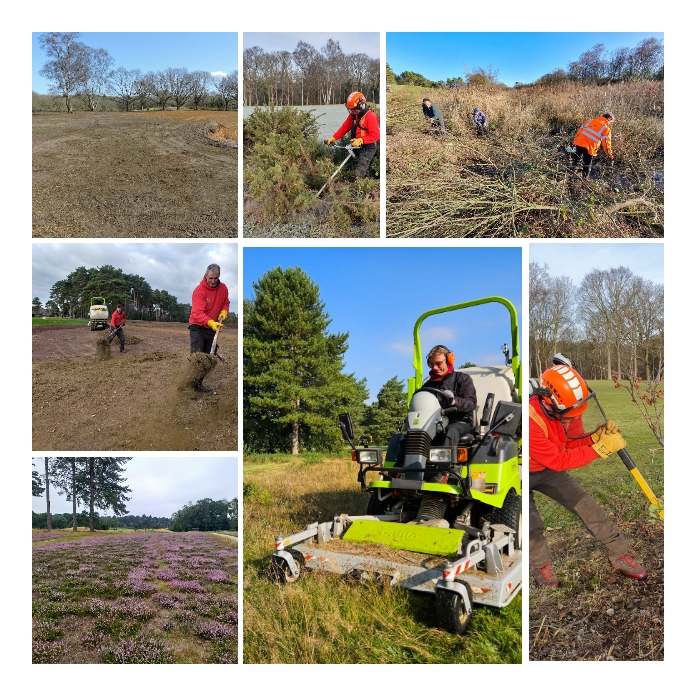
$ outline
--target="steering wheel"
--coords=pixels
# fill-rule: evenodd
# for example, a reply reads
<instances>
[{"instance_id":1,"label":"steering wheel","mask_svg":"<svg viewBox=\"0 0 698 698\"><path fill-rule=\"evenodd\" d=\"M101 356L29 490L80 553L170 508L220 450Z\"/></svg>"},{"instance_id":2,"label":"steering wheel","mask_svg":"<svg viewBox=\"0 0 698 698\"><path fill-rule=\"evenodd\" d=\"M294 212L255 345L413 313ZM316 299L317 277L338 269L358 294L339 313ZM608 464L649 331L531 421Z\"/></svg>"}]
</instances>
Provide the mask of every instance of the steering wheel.
<instances>
[{"instance_id":1,"label":"steering wheel","mask_svg":"<svg viewBox=\"0 0 698 698\"><path fill-rule=\"evenodd\" d=\"M433 394L437 396L441 396L444 400L449 401L452 406L455 402L455 398L448 395L443 391L435 388L427 387L422 387L415 391L413 395L419 392L428 392Z\"/></svg>"}]
</instances>

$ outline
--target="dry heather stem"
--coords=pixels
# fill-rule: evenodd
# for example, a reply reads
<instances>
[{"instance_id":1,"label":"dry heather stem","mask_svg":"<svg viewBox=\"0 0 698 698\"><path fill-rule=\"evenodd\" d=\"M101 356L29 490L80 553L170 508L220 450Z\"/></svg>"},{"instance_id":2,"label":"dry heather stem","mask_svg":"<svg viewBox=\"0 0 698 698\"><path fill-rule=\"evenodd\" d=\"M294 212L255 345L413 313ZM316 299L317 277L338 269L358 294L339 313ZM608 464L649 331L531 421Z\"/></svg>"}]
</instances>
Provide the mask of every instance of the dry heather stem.
<instances>
[{"instance_id":1,"label":"dry heather stem","mask_svg":"<svg viewBox=\"0 0 698 698\"><path fill-rule=\"evenodd\" d=\"M390 162L387 227L389 237L433 236L448 237L574 236L579 237L654 237L663 235L663 88L661 83L639 83L615 86L481 91L466 89L429 92L444 113L451 138L447 142L427 135L420 107L420 93L408 88L388 94L388 155ZM570 168L565 150L584 119L613 109L617 125L613 131L617 166L612 167L601 157L594 159L592 180L584 180ZM469 118L473 107L478 105L490 118L491 128L488 138L477 138Z\"/></svg>"}]
</instances>

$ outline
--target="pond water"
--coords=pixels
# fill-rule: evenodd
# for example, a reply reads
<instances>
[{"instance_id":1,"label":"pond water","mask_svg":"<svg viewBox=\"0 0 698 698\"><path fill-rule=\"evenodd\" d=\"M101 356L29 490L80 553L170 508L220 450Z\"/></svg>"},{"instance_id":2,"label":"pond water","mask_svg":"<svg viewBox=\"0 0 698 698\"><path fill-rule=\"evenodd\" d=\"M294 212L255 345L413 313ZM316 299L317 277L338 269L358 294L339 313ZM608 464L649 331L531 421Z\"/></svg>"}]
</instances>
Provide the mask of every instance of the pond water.
<instances>
[{"instance_id":1,"label":"pond water","mask_svg":"<svg viewBox=\"0 0 698 698\"><path fill-rule=\"evenodd\" d=\"M333 135L348 116L348 112L343 103L336 105L319 105L297 106L295 108L305 111L314 111L314 115L319 117L316 123L319 127L319 140L325 140ZM248 118L255 108L251 106L243 106L243 119Z\"/></svg>"}]
</instances>

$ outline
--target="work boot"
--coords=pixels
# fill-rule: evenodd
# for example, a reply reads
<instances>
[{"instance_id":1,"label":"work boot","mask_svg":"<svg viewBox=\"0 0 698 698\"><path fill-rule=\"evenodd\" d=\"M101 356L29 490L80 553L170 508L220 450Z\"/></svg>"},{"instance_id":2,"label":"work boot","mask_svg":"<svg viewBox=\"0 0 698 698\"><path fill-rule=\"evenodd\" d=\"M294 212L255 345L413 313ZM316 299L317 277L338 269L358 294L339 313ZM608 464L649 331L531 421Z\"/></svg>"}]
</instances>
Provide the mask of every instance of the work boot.
<instances>
[{"instance_id":1,"label":"work boot","mask_svg":"<svg viewBox=\"0 0 698 698\"><path fill-rule=\"evenodd\" d=\"M211 389L207 388L203 386L202 381L199 381L194 384L193 388L196 392L205 393L211 393L214 391Z\"/></svg>"},{"instance_id":2,"label":"work boot","mask_svg":"<svg viewBox=\"0 0 698 698\"><path fill-rule=\"evenodd\" d=\"M613 569L630 578L642 581L646 579L648 574L642 565L633 557L632 553L629 552L615 559L610 561Z\"/></svg>"},{"instance_id":3,"label":"work boot","mask_svg":"<svg viewBox=\"0 0 698 698\"><path fill-rule=\"evenodd\" d=\"M560 583L556 574L552 567L552 563L549 559L541 568L529 568L537 587L559 587Z\"/></svg>"}]
</instances>

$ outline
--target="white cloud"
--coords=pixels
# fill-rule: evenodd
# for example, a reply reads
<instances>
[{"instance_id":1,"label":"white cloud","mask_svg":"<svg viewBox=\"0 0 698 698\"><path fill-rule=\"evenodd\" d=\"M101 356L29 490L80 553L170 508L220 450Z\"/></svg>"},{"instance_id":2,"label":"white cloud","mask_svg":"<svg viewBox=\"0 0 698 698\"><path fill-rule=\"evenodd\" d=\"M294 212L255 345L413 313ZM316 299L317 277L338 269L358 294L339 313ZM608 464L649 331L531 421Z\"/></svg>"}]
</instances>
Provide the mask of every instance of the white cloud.
<instances>
[{"instance_id":1,"label":"white cloud","mask_svg":"<svg viewBox=\"0 0 698 698\"><path fill-rule=\"evenodd\" d=\"M228 74L222 71L214 71L209 74L213 77L224 77Z\"/></svg>"}]
</instances>

